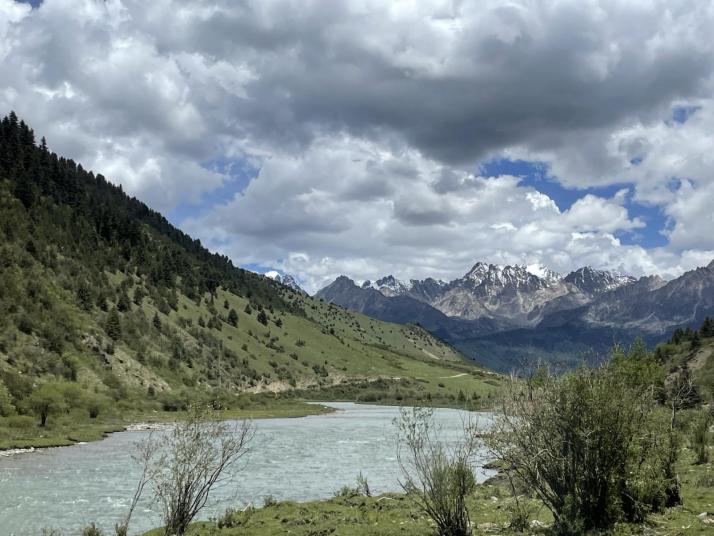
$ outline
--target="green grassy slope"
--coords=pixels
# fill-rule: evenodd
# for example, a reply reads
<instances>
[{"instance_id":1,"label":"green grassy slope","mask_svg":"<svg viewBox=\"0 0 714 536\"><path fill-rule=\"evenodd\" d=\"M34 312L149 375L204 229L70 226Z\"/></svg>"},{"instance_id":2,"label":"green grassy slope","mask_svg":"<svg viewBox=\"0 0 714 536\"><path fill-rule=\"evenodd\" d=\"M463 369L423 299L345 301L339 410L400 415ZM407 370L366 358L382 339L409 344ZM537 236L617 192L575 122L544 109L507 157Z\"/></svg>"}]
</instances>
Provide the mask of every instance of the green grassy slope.
<instances>
[{"instance_id":1,"label":"green grassy slope","mask_svg":"<svg viewBox=\"0 0 714 536\"><path fill-rule=\"evenodd\" d=\"M167 221L104 180L34 144L32 132L21 123L5 118L0 127L0 447L58 444L101 436L102 431L120 428L128 419L163 418L166 412L182 411L190 402L202 402L243 415L294 415L320 411L299 401L306 398L398 402L425 401L436 404L483 404L498 387L498 375L471 366L457 352L418 327L383 323L304 296L267 279L232 266L228 259L208 253L200 244L171 226ZM37 426L44 408L48 416L46 426Z\"/></svg>"},{"instance_id":2,"label":"green grassy slope","mask_svg":"<svg viewBox=\"0 0 714 536\"><path fill-rule=\"evenodd\" d=\"M700 399L704 402L714 400L714 336L710 337L698 335L696 342L692 343L691 336L686 335L681 338L675 337L657 347L656 353L662 361L670 374L686 371L691 375L697 388Z\"/></svg>"}]
</instances>

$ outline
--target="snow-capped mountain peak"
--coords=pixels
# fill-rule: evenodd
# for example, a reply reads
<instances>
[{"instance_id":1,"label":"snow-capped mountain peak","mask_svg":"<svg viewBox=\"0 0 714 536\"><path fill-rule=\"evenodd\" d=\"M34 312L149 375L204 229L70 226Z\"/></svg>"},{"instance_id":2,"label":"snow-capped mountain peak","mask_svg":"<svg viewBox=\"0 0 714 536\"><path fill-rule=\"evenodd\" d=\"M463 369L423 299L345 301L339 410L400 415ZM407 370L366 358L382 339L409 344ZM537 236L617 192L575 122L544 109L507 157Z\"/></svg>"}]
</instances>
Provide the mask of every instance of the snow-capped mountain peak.
<instances>
[{"instance_id":1,"label":"snow-capped mountain peak","mask_svg":"<svg viewBox=\"0 0 714 536\"><path fill-rule=\"evenodd\" d=\"M531 274L550 283L554 283L561 280L563 277L558 273L549 269L549 268L544 265L539 263L532 264L526 265L526 270Z\"/></svg>"},{"instance_id":2,"label":"snow-capped mountain peak","mask_svg":"<svg viewBox=\"0 0 714 536\"><path fill-rule=\"evenodd\" d=\"M264 276L277 282L300 293L307 294L302 288L294 277L288 274L281 274L277 271L273 270L265 273Z\"/></svg>"},{"instance_id":3,"label":"snow-capped mountain peak","mask_svg":"<svg viewBox=\"0 0 714 536\"><path fill-rule=\"evenodd\" d=\"M598 294L611 291L628 284L635 282L636 278L616 271L598 270L589 266L585 266L574 271L567 275L563 280L576 286L581 290L590 294Z\"/></svg>"},{"instance_id":4,"label":"snow-capped mountain peak","mask_svg":"<svg viewBox=\"0 0 714 536\"><path fill-rule=\"evenodd\" d=\"M388 275L373 282L369 280L364 281L361 288L371 288L378 291L387 297L403 295L411 289L412 283L407 284L391 275Z\"/></svg>"}]
</instances>

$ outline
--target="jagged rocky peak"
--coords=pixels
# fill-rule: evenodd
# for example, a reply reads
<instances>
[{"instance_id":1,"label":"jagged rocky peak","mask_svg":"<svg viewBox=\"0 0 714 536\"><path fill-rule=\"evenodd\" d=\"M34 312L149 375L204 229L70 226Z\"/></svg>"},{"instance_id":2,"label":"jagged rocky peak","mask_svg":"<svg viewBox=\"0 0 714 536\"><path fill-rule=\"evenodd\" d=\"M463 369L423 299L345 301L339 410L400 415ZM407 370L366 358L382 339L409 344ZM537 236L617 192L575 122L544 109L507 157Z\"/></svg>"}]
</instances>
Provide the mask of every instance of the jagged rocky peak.
<instances>
[{"instance_id":1,"label":"jagged rocky peak","mask_svg":"<svg viewBox=\"0 0 714 536\"><path fill-rule=\"evenodd\" d=\"M706 267L710 270L714 270L714 260L712 260L710 264Z\"/></svg>"},{"instance_id":2,"label":"jagged rocky peak","mask_svg":"<svg viewBox=\"0 0 714 536\"><path fill-rule=\"evenodd\" d=\"M532 264L526 265L526 270L530 273L550 283L557 283L563 279L562 275L550 269L546 266L539 263Z\"/></svg>"},{"instance_id":3,"label":"jagged rocky peak","mask_svg":"<svg viewBox=\"0 0 714 536\"><path fill-rule=\"evenodd\" d=\"M520 288L543 287L559 282L562 276L540 265L521 266L523 265L503 266L477 262L467 274L459 281L474 287L480 286L497 287L501 288L506 287Z\"/></svg>"},{"instance_id":4,"label":"jagged rocky peak","mask_svg":"<svg viewBox=\"0 0 714 536\"><path fill-rule=\"evenodd\" d=\"M362 285L363 289L371 288L378 291L387 297L398 296L408 293L411 288L411 283L407 284L391 275L388 275L373 282L369 280L364 281Z\"/></svg>"},{"instance_id":5,"label":"jagged rocky peak","mask_svg":"<svg viewBox=\"0 0 714 536\"><path fill-rule=\"evenodd\" d=\"M600 270L587 266L578 269L567 275L563 280L567 283L571 283L582 291L591 294L598 294L611 291L623 286L635 282L637 278L614 271Z\"/></svg>"},{"instance_id":6,"label":"jagged rocky peak","mask_svg":"<svg viewBox=\"0 0 714 536\"><path fill-rule=\"evenodd\" d=\"M294 277L288 274L281 274L278 272L273 270L265 273L264 275L269 278L281 284L298 292L306 294L306 292L302 288Z\"/></svg>"}]
</instances>

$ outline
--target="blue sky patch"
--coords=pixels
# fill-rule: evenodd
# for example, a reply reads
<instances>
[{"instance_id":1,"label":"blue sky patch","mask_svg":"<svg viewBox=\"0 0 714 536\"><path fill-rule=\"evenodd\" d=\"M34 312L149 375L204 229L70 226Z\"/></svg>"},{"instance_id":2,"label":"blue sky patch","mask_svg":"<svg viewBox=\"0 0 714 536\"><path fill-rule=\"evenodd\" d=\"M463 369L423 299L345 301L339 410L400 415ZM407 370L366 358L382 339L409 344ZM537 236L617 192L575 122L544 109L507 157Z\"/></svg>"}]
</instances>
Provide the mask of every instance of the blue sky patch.
<instances>
[{"instance_id":1,"label":"blue sky patch","mask_svg":"<svg viewBox=\"0 0 714 536\"><path fill-rule=\"evenodd\" d=\"M606 186L590 187L581 189L565 187L549 174L547 164L540 162L531 162L522 160L494 159L480 165L478 172L484 176L514 175L521 178L519 185L529 186L550 197L562 212L567 210L578 200L588 194L606 198L610 198L623 188L632 188L633 184L621 183ZM667 239L662 232L668 227L668 220L660 206L635 203L628 195L625 205L631 218L639 218L647 225L641 229L616 233L617 238L625 245L639 245L645 248L659 247L667 244ZM678 188L680 183L676 181L672 186Z\"/></svg>"},{"instance_id":2,"label":"blue sky patch","mask_svg":"<svg viewBox=\"0 0 714 536\"><path fill-rule=\"evenodd\" d=\"M187 202L179 205L168 212L167 217L171 222L177 225L186 219L199 217L216 206L228 202L237 194L243 191L257 175L259 170L243 159L216 159L201 164L204 168L228 176L222 186L209 192L204 193L199 201L191 203Z\"/></svg>"}]
</instances>

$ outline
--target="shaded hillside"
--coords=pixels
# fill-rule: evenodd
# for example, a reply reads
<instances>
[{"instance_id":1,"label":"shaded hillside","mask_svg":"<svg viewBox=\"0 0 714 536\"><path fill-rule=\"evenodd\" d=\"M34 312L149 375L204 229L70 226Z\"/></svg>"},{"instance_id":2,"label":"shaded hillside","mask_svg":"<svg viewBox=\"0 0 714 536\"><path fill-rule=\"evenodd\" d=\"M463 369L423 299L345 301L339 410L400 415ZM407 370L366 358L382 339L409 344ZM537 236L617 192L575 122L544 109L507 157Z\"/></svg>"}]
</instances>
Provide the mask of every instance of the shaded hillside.
<instances>
[{"instance_id":1,"label":"shaded hillside","mask_svg":"<svg viewBox=\"0 0 714 536\"><path fill-rule=\"evenodd\" d=\"M0 446L14 436L32 435L41 403L47 400L52 422L79 423L83 418L140 411L180 409L193 400L206 400L220 407L246 406L256 401L238 394L322 390L338 385L353 385L352 399L372 386L388 399L427 399L448 403L460 396L478 399L493 390L494 376L471 366L451 348L419 327L383 323L318 301L270 279L233 266L228 258L211 253L155 212L104 179L49 151L43 141L36 145L31 129L11 115L0 123L0 395ZM18 418L18 430L10 430Z\"/></svg>"}]
</instances>

